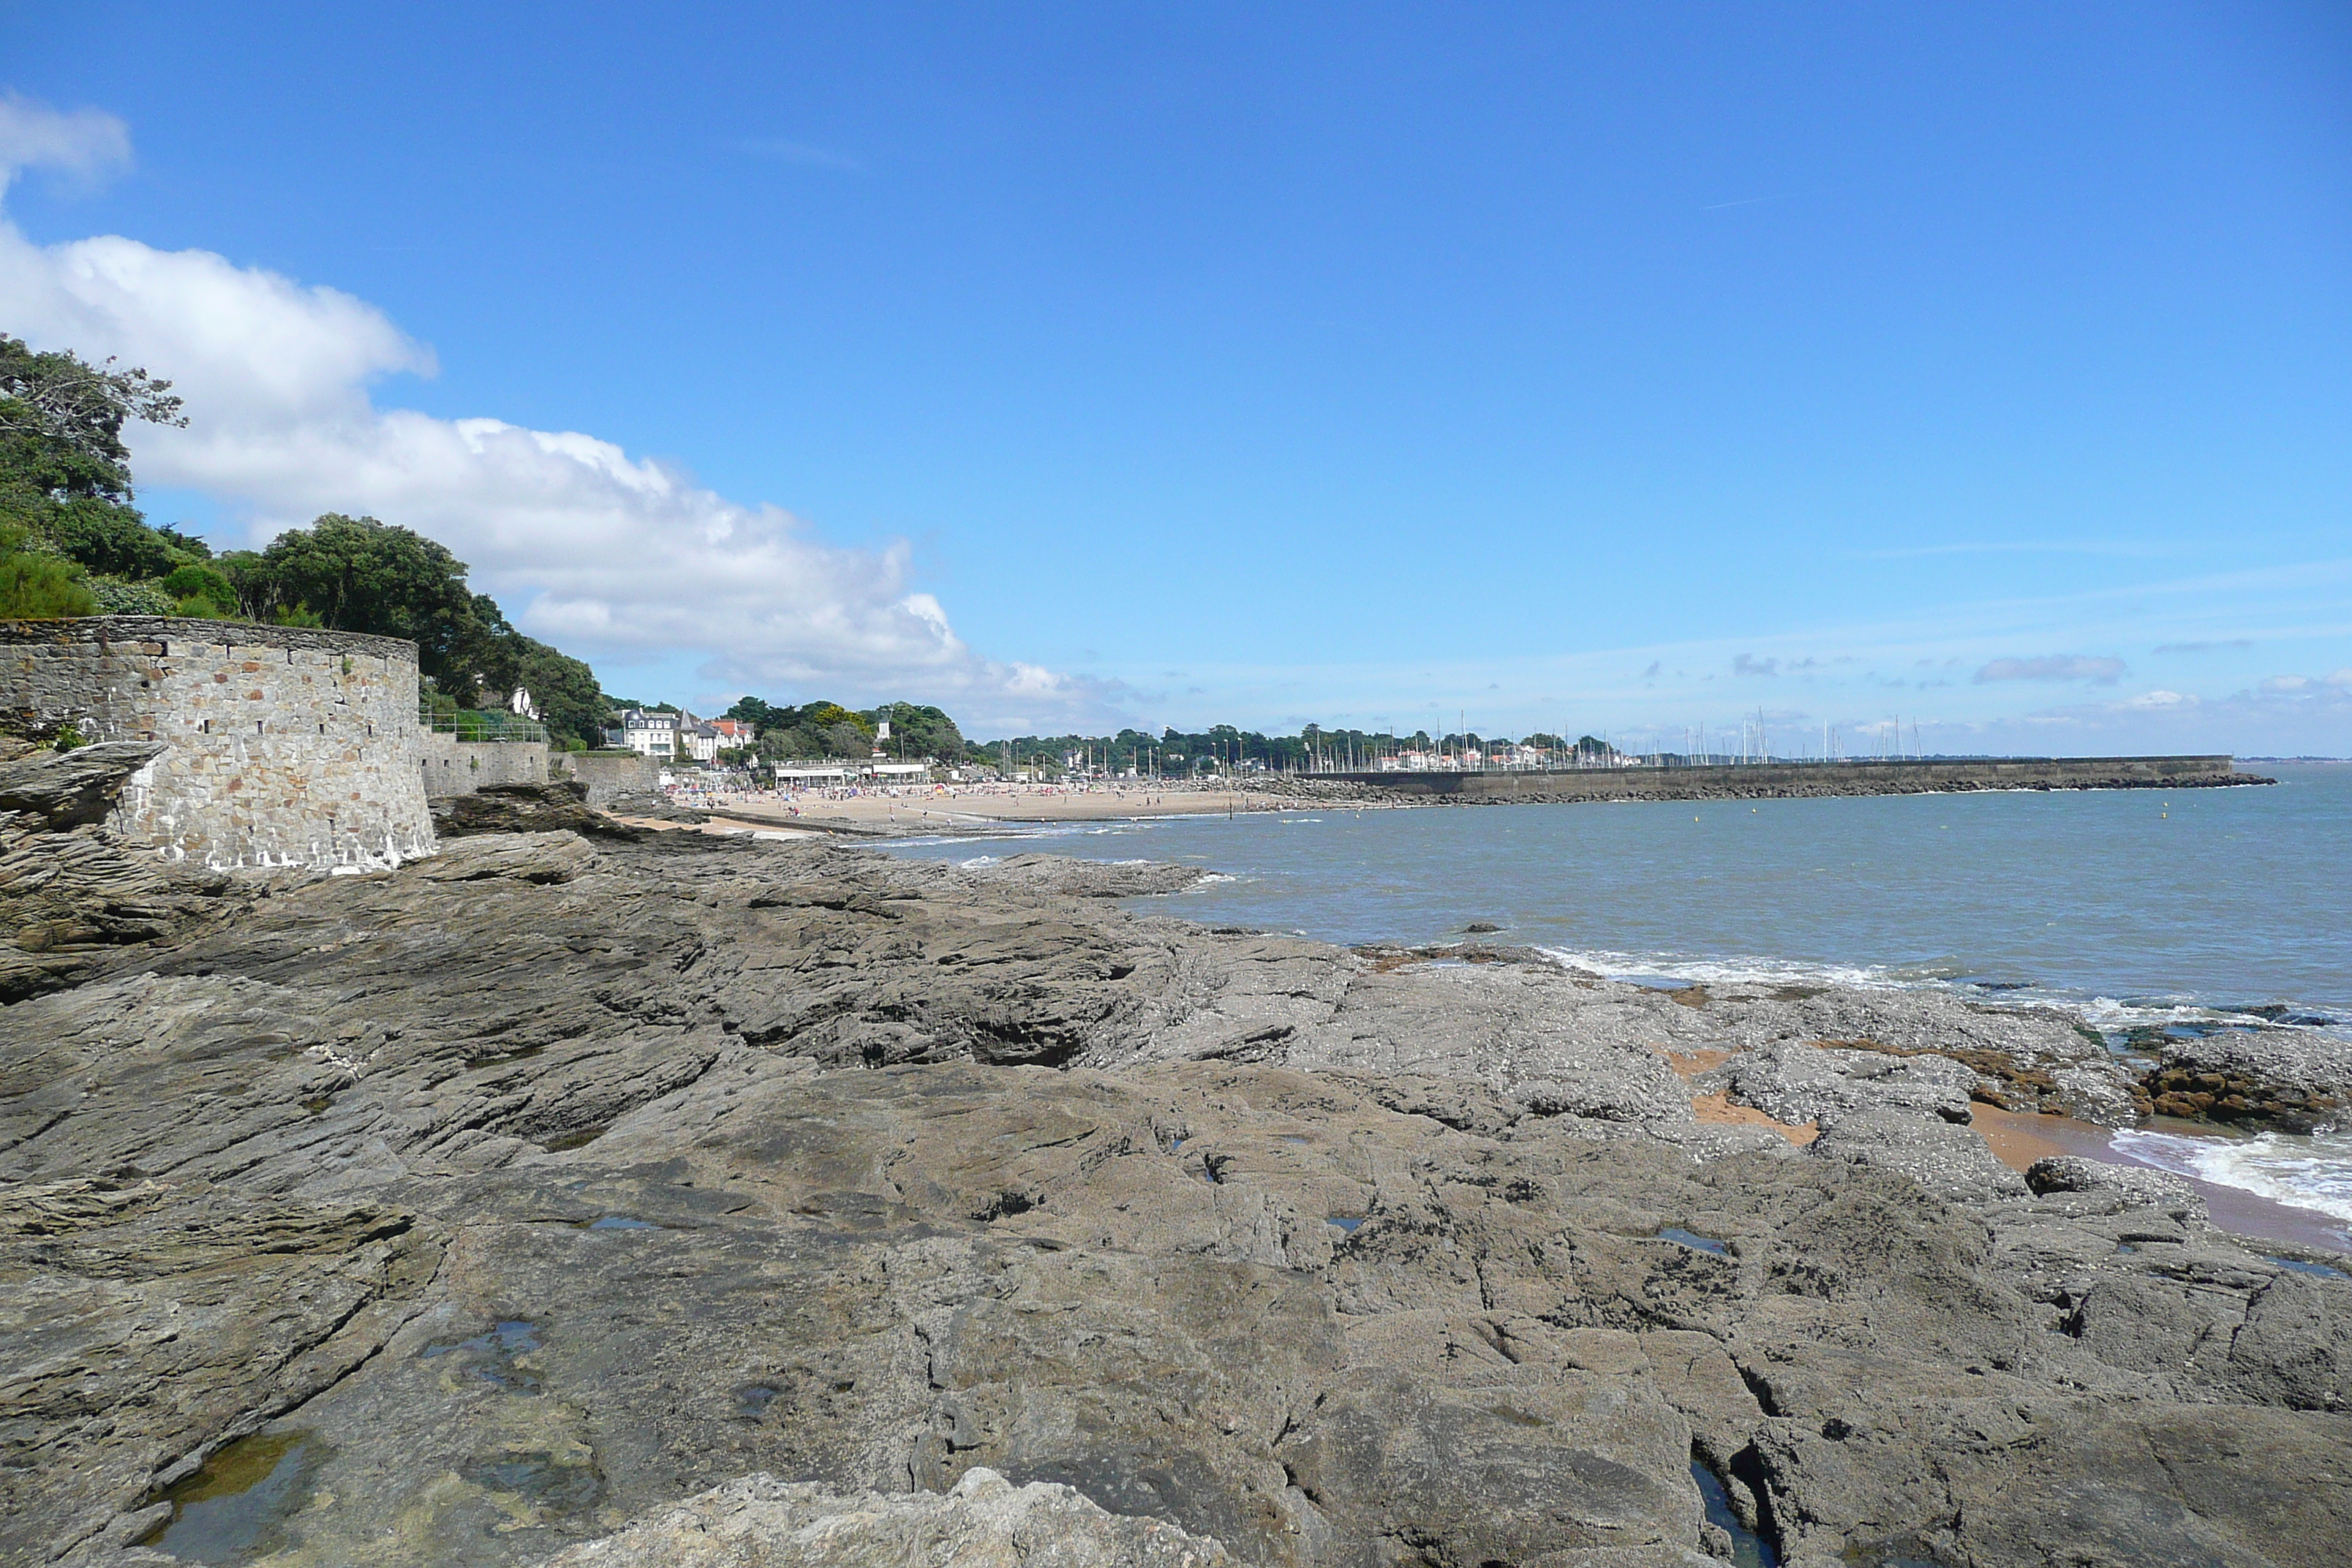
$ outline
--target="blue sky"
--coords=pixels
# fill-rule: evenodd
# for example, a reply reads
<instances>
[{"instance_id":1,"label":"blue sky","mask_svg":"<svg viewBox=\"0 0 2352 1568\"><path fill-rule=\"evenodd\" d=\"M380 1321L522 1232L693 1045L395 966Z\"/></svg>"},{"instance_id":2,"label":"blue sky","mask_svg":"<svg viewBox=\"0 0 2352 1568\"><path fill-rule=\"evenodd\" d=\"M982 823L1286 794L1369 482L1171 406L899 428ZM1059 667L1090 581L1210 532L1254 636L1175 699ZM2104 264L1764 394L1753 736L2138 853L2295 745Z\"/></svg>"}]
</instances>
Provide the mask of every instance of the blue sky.
<instances>
[{"instance_id":1,"label":"blue sky","mask_svg":"<svg viewBox=\"0 0 2352 1568\"><path fill-rule=\"evenodd\" d=\"M611 689L712 705L733 694L940 700L975 731L1233 721L1594 730L1666 745L1761 714L1778 750L1833 725L1849 751L1895 717L1948 750L2352 752L2352 25L2333 6L998 7L125 5L87 1L0 11L0 154L10 165L0 328L180 375L197 426L141 437L149 507L237 543L326 510L370 510L445 538L527 628L594 659Z\"/></svg>"}]
</instances>

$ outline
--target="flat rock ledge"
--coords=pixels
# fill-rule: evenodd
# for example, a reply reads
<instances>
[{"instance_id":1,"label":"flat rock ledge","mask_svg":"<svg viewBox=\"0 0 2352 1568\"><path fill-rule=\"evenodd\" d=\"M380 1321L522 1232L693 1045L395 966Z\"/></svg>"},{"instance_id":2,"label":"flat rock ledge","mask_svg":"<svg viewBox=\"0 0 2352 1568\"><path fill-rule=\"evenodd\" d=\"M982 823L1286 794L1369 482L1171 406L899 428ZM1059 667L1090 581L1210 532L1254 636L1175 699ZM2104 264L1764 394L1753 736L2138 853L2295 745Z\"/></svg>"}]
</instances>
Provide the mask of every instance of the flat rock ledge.
<instances>
[{"instance_id":1,"label":"flat rock ledge","mask_svg":"<svg viewBox=\"0 0 2352 1568\"><path fill-rule=\"evenodd\" d=\"M1275 1568L1682 1568L1736 1560L1752 1533L1794 1568L1876 1564L2336 1568L2352 1555L2352 1287L2344 1260L2222 1234L2184 1183L2067 1158L2009 1171L1970 1126L1979 1106L2128 1118L2134 1072L2063 1017L1943 995L1727 986L1667 994L1588 975L1508 944L1359 951L1129 911L1076 872L1044 866L993 879L828 841L577 832L520 808L394 871L201 889L166 880L104 837L87 758L71 777L16 779L0 829L0 916L18 986L0 1011L0 1562L91 1567L198 1560L294 1568L519 1568L540 1563L1251 1563ZM2344 1094L2343 1066L2286 1032L2244 1034L2229 1072L2288 1076L2303 1104ZM2209 1040L2179 1070L2221 1071Z\"/></svg>"}]
</instances>

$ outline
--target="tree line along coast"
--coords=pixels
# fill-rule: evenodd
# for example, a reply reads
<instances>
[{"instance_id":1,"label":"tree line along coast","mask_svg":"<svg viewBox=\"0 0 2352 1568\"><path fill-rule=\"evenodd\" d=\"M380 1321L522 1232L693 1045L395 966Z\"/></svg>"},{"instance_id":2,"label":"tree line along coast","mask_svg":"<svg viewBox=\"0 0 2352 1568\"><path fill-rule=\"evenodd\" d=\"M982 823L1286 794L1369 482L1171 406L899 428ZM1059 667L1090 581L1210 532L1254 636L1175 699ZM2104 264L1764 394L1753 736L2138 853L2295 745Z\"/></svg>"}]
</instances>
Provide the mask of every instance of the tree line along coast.
<instances>
[{"instance_id":1,"label":"tree line along coast","mask_svg":"<svg viewBox=\"0 0 2352 1568\"><path fill-rule=\"evenodd\" d=\"M591 666L516 629L492 596L469 588L467 565L437 542L373 517L329 512L256 550L218 551L190 531L151 523L138 507L123 428L132 422L184 426L188 417L170 381L0 335L0 620L121 615L163 616L314 627L406 638L417 644L423 700L441 728L497 727L519 690L557 746L583 752L619 743L625 711L682 712L672 703L637 701L604 693ZM724 713L751 732L747 742L720 748L711 761L738 768L790 760L866 757L878 748L898 758L1004 775L1112 774L1165 778L1234 773L1298 773L1376 765L1383 757L1487 755L1500 748L1594 762L1615 755L1601 740L1533 733L1515 742L1470 733L1403 735L1306 725L1295 735L1272 735L1223 724L1197 731L1034 734L972 742L940 707L900 701L858 710L825 699L789 705L746 695Z\"/></svg>"}]
</instances>

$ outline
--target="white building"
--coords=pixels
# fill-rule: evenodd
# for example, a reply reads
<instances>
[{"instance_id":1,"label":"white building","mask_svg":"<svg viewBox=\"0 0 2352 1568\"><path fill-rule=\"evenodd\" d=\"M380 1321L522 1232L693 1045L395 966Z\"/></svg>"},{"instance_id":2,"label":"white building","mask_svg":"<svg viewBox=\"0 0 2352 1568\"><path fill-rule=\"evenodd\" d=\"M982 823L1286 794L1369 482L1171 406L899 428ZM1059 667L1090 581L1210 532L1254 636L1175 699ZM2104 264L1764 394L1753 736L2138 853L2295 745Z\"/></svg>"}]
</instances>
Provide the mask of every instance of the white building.
<instances>
[{"instance_id":1,"label":"white building","mask_svg":"<svg viewBox=\"0 0 2352 1568\"><path fill-rule=\"evenodd\" d=\"M682 714L628 709L622 715L621 741L624 745L642 755L657 758L666 762L679 760L682 753L680 736Z\"/></svg>"},{"instance_id":2,"label":"white building","mask_svg":"<svg viewBox=\"0 0 2352 1568\"><path fill-rule=\"evenodd\" d=\"M850 764L829 762L792 762L776 763L772 775L780 788L847 785L852 775Z\"/></svg>"},{"instance_id":3,"label":"white building","mask_svg":"<svg viewBox=\"0 0 2352 1568\"><path fill-rule=\"evenodd\" d=\"M606 733L617 737L619 743L641 754L680 764L714 764L720 748L734 742L720 729L688 713L633 710L624 711L621 730Z\"/></svg>"}]
</instances>

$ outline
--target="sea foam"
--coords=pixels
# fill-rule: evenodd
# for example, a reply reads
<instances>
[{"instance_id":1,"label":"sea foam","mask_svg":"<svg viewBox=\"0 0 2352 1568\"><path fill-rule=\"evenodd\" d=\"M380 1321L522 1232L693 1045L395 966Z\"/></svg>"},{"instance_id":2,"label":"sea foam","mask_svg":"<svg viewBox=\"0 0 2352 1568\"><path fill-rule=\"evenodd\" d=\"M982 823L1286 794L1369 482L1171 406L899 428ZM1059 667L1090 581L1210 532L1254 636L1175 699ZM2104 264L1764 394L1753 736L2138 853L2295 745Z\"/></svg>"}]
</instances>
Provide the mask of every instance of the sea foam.
<instances>
[{"instance_id":1,"label":"sea foam","mask_svg":"<svg viewBox=\"0 0 2352 1568\"><path fill-rule=\"evenodd\" d=\"M2265 1131L2248 1139L2209 1138L2143 1130L2122 1130L2114 1134L2112 1148L2136 1160L2176 1173L2252 1193L2285 1205L2324 1213L2336 1219L2352 1222L2352 1134L2338 1132L2305 1136Z\"/></svg>"}]
</instances>

